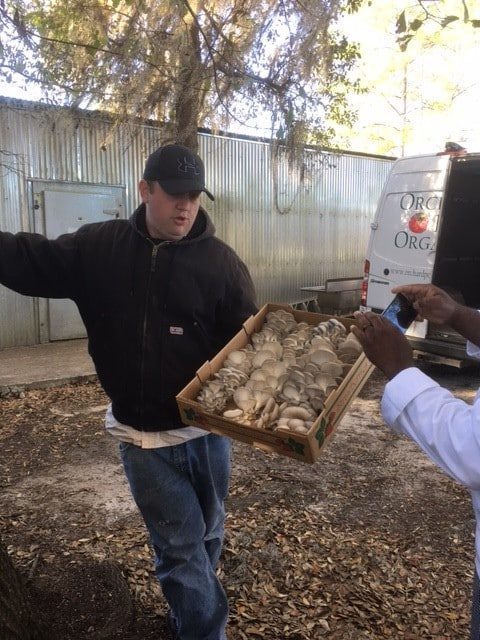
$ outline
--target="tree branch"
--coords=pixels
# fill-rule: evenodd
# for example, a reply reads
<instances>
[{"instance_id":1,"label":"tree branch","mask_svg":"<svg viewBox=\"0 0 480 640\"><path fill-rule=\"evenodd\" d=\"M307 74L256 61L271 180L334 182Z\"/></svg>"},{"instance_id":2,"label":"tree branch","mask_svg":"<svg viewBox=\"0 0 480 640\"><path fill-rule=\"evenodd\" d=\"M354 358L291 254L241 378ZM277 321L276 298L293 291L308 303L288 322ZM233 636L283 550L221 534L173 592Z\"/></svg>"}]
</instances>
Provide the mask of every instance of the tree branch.
<instances>
[{"instance_id":1,"label":"tree branch","mask_svg":"<svg viewBox=\"0 0 480 640\"><path fill-rule=\"evenodd\" d=\"M122 59L127 57L119 50L113 50L78 41L61 39L45 36L28 29L23 25L22 29L19 31L18 21L10 17L6 11L0 10L1 15L9 22L13 25L22 40L24 40L25 36L29 36L33 38L37 38L42 41L66 46L70 46L105 54ZM142 62L160 72L160 67L146 58L142 56ZM172 36L169 32L165 31L162 35Z\"/></svg>"}]
</instances>

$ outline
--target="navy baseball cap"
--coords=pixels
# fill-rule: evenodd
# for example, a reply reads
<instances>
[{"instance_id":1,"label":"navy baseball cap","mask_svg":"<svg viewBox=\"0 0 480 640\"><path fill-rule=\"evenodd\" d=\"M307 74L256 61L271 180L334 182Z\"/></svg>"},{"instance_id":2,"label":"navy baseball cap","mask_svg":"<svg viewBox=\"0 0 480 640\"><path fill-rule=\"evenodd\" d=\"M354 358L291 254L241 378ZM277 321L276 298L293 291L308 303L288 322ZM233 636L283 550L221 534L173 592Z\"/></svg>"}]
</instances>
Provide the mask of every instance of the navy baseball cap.
<instances>
[{"instance_id":1,"label":"navy baseball cap","mask_svg":"<svg viewBox=\"0 0 480 640\"><path fill-rule=\"evenodd\" d=\"M144 180L157 181L164 190L171 195L176 195L193 191L203 191L213 201L214 197L205 185L205 170L203 162L198 155L186 147L174 144L170 144L159 148L148 157L143 174Z\"/></svg>"}]
</instances>

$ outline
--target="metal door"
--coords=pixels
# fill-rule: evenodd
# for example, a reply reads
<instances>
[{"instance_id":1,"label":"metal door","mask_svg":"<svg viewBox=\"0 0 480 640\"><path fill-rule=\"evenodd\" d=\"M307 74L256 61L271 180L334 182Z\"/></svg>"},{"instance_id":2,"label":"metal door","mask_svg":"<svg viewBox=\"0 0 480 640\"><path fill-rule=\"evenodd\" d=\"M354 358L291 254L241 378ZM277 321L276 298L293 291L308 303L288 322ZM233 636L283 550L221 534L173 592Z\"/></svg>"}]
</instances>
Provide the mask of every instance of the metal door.
<instances>
[{"instance_id":1,"label":"metal door","mask_svg":"<svg viewBox=\"0 0 480 640\"><path fill-rule=\"evenodd\" d=\"M35 216L35 227L48 237L53 239L64 233L72 233L85 224L124 217L124 187L108 187L101 185L86 185L58 183L47 184L43 183L34 183L33 195ZM42 342L80 338L86 337L85 327L76 306L71 300L61 299L49 299L46 303L39 305L40 335ZM42 230L37 228L42 225Z\"/></svg>"}]
</instances>

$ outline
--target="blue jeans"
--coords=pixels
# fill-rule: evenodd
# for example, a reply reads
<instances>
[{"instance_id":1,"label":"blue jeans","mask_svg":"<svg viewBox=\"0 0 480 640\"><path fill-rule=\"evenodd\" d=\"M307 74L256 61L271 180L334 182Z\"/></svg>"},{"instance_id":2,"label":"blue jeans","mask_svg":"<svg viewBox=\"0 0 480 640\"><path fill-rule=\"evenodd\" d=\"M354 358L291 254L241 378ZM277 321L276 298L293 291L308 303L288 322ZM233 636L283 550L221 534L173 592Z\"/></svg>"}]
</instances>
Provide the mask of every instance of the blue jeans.
<instances>
[{"instance_id":1,"label":"blue jeans","mask_svg":"<svg viewBox=\"0 0 480 640\"><path fill-rule=\"evenodd\" d=\"M149 531L156 558L156 573L174 618L180 640L226 640L225 630L228 614L227 598L215 572L222 548L225 516L224 501L227 495L230 472L230 439L210 434L175 446L152 449L143 449L131 444L120 443L120 452L132 494Z\"/></svg>"}]
</instances>

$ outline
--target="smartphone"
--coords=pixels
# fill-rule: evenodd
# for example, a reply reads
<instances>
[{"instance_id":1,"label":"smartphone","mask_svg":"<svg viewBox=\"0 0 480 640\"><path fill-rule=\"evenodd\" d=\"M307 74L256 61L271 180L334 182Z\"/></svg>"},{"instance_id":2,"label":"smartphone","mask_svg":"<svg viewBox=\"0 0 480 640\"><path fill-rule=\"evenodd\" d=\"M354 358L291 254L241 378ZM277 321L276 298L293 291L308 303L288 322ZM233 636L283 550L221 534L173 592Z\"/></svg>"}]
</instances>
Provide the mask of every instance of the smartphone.
<instances>
[{"instance_id":1,"label":"smartphone","mask_svg":"<svg viewBox=\"0 0 480 640\"><path fill-rule=\"evenodd\" d=\"M393 325L403 333L407 332L406 331L417 316L417 312L407 298L401 294L397 294L392 301L383 312L382 316L389 320Z\"/></svg>"}]
</instances>

